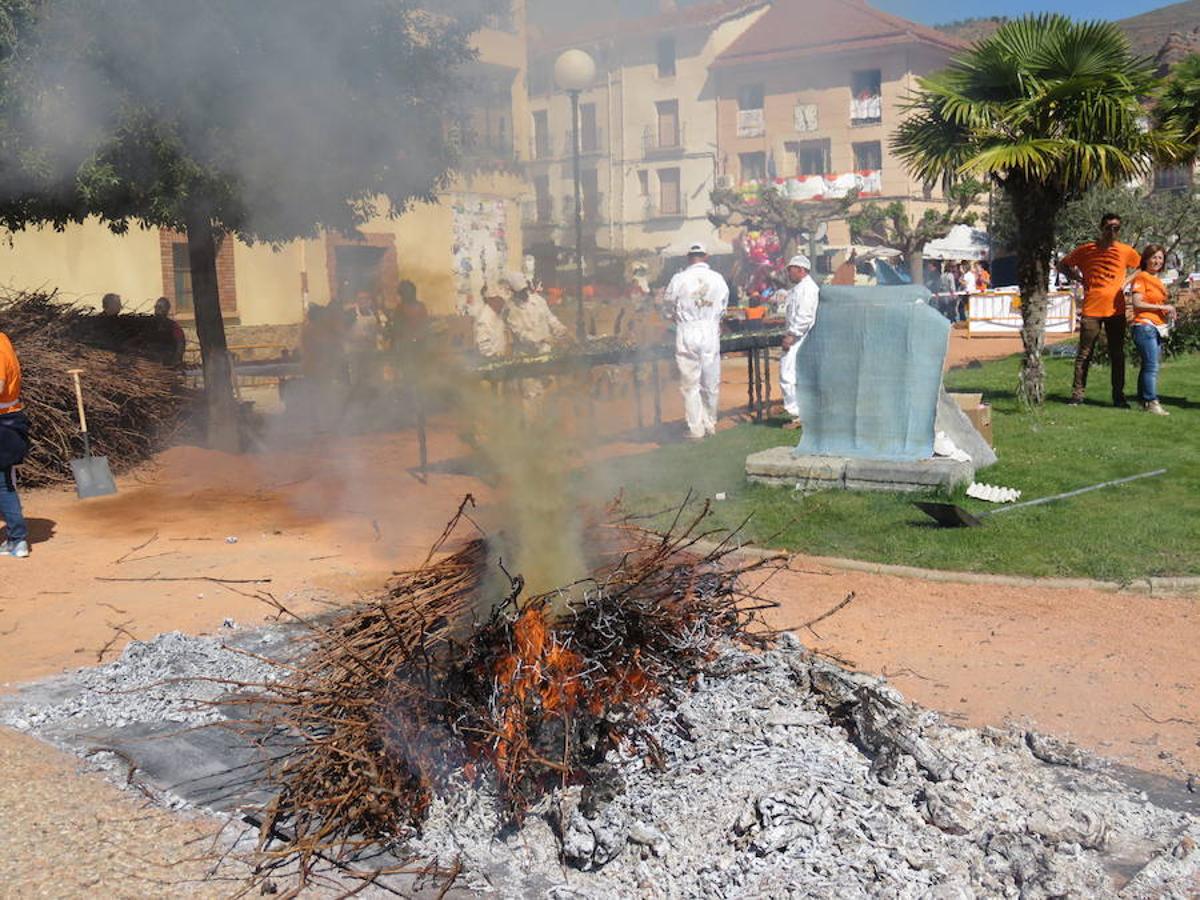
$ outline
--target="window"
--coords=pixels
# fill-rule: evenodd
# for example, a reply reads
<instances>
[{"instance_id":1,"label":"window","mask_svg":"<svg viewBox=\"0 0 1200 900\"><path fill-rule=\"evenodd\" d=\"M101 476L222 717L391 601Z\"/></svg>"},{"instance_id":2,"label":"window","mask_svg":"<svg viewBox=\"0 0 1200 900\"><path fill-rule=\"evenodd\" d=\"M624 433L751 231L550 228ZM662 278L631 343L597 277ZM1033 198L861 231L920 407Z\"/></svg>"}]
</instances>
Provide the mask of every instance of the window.
<instances>
[{"instance_id":1,"label":"window","mask_svg":"<svg viewBox=\"0 0 1200 900\"><path fill-rule=\"evenodd\" d=\"M540 223L549 223L553 217L553 202L549 186L549 177L545 175L540 175L534 178L534 184L536 199L536 221Z\"/></svg>"},{"instance_id":2,"label":"window","mask_svg":"<svg viewBox=\"0 0 1200 900\"><path fill-rule=\"evenodd\" d=\"M764 181L766 177L766 154L760 151L739 154L740 171L742 183L753 181Z\"/></svg>"},{"instance_id":3,"label":"window","mask_svg":"<svg viewBox=\"0 0 1200 900\"><path fill-rule=\"evenodd\" d=\"M668 216L680 215L682 211L682 201L680 171L678 168L658 170L660 192L659 199L659 211L661 215Z\"/></svg>"},{"instance_id":4,"label":"window","mask_svg":"<svg viewBox=\"0 0 1200 900\"><path fill-rule=\"evenodd\" d=\"M882 104L881 71L877 69L852 72L851 83L851 122L857 125L876 124L882 122Z\"/></svg>"},{"instance_id":5,"label":"window","mask_svg":"<svg viewBox=\"0 0 1200 900\"><path fill-rule=\"evenodd\" d=\"M1155 171L1154 180L1154 190L1181 190L1189 188L1192 182L1192 169L1190 165L1159 169Z\"/></svg>"},{"instance_id":6,"label":"window","mask_svg":"<svg viewBox=\"0 0 1200 900\"><path fill-rule=\"evenodd\" d=\"M188 246L186 242L175 242L172 246L172 259L174 279L174 290L175 314L190 313L194 311L194 305Z\"/></svg>"},{"instance_id":7,"label":"window","mask_svg":"<svg viewBox=\"0 0 1200 900\"><path fill-rule=\"evenodd\" d=\"M581 187L583 214L584 221L597 222L600 218L600 201L598 175L597 169L589 169L581 172Z\"/></svg>"},{"instance_id":8,"label":"window","mask_svg":"<svg viewBox=\"0 0 1200 900\"><path fill-rule=\"evenodd\" d=\"M829 139L807 141L789 142L785 145L788 152L792 158L794 174L799 177L825 175L831 171L830 157L831 153L831 145Z\"/></svg>"},{"instance_id":9,"label":"window","mask_svg":"<svg viewBox=\"0 0 1200 900\"><path fill-rule=\"evenodd\" d=\"M657 41L657 72L659 78L673 77L676 73L676 45L674 37L663 37Z\"/></svg>"},{"instance_id":10,"label":"window","mask_svg":"<svg viewBox=\"0 0 1200 900\"><path fill-rule=\"evenodd\" d=\"M764 105L764 99L765 89L763 84L753 84L749 85L742 85L738 90L738 106L739 110L761 110Z\"/></svg>"},{"instance_id":11,"label":"window","mask_svg":"<svg viewBox=\"0 0 1200 900\"><path fill-rule=\"evenodd\" d=\"M597 127L597 113L596 104L592 103L580 104L580 136L581 152L596 152L599 148L599 137Z\"/></svg>"},{"instance_id":12,"label":"window","mask_svg":"<svg viewBox=\"0 0 1200 900\"><path fill-rule=\"evenodd\" d=\"M680 134L678 100L656 102L657 114L657 135L659 148L672 148L680 146Z\"/></svg>"},{"instance_id":13,"label":"window","mask_svg":"<svg viewBox=\"0 0 1200 900\"><path fill-rule=\"evenodd\" d=\"M545 109L533 112L534 140L534 151L533 155L535 159L545 159L551 156L551 145L549 129L548 113Z\"/></svg>"},{"instance_id":14,"label":"window","mask_svg":"<svg viewBox=\"0 0 1200 900\"><path fill-rule=\"evenodd\" d=\"M650 194L649 177L649 171L644 169L638 171L639 192L642 197L648 198Z\"/></svg>"},{"instance_id":15,"label":"window","mask_svg":"<svg viewBox=\"0 0 1200 900\"><path fill-rule=\"evenodd\" d=\"M742 85L738 91L737 137L741 138L758 137L765 135L765 119L763 110L764 102L764 88L762 84Z\"/></svg>"},{"instance_id":16,"label":"window","mask_svg":"<svg viewBox=\"0 0 1200 900\"><path fill-rule=\"evenodd\" d=\"M870 171L882 169L882 150L880 141L853 143L854 167L856 171Z\"/></svg>"}]
</instances>

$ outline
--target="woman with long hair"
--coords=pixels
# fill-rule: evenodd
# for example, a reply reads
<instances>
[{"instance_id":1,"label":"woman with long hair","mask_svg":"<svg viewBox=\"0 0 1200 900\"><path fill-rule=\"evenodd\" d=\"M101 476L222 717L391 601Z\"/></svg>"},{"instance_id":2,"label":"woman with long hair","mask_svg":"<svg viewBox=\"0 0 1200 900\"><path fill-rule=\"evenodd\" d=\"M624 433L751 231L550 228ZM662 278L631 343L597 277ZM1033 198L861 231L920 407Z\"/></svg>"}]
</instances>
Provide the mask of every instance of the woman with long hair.
<instances>
[{"instance_id":1,"label":"woman with long hair","mask_svg":"<svg viewBox=\"0 0 1200 900\"><path fill-rule=\"evenodd\" d=\"M1157 381L1161 356L1161 345L1176 314L1176 307L1169 303L1166 287L1158 276L1165 264L1166 253L1163 245L1149 244L1142 252L1140 268L1130 282L1133 311L1132 337L1142 359L1138 382L1138 395L1144 409L1150 413L1162 416L1170 415L1158 402Z\"/></svg>"}]
</instances>

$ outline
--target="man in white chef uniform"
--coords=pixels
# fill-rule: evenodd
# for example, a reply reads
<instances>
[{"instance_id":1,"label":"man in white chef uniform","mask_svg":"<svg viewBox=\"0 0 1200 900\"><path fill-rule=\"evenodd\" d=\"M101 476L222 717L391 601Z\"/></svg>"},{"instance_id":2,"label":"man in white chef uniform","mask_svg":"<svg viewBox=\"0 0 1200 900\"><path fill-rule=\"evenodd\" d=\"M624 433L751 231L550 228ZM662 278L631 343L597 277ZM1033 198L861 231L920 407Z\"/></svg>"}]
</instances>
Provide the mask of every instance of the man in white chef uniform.
<instances>
[{"instance_id":1,"label":"man in white chef uniform","mask_svg":"<svg viewBox=\"0 0 1200 900\"><path fill-rule=\"evenodd\" d=\"M779 381L784 400L784 408L793 419L783 427L793 429L800 427L799 410L796 393L796 366L797 356L805 338L815 322L819 298L819 287L810 274L811 262L805 254L797 254L788 262L787 273L792 285L785 304L785 321L786 333L783 338L782 346L785 351L781 359Z\"/></svg>"},{"instance_id":2,"label":"man in white chef uniform","mask_svg":"<svg viewBox=\"0 0 1200 900\"><path fill-rule=\"evenodd\" d=\"M682 392L689 439L698 440L715 432L719 401L720 375L720 323L729 301L729 288L724 278L708 266L706 248L698 243L689 246L688 267L674 276L666 289L665 303L676 324L676 361L680 372Z\"/></svg>"}]
</instances>

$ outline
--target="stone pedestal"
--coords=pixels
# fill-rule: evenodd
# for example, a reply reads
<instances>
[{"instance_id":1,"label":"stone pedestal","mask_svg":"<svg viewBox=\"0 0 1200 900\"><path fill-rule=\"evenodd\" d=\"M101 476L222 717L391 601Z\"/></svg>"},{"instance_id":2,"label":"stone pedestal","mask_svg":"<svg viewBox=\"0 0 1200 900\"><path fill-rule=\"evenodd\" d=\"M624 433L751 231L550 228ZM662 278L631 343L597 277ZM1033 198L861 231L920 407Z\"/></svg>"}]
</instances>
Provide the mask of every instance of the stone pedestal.
<instances>
[{"instance_id":1,"label":"stone pedestal","mask_svg":"<svg viewBox=\"0 0 1200 900\"><path fill-rule=\"evenodd\" d=\"M973 481L975 470L971 462L960 462L946 458L930 458L912 462L905 462L826 456L796 456L793 447L781 446L747 456L745 468L748 481L807 491L832 489L907 492L939 490L950 492L960 486L967 486Z\"/></svg>"}]
</instances>

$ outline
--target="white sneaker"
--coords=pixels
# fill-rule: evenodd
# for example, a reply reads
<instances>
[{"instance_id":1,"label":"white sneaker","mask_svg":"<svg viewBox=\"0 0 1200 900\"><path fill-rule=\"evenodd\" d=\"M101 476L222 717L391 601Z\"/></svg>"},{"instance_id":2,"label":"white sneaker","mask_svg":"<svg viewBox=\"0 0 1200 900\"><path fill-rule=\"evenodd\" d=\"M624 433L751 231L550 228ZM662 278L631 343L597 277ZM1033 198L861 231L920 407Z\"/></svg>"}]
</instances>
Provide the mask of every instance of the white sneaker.
<instances>
[{"instance_id":1,"label":"white sneaker","mask_svg":"<svg viewBox=\"0 0 1200 900\"><path fill-rule=\"evenodd\" d=\"M9 540L0 545L0 555L22 558L28 557L30 553L28 542L24 540L18 541L13 541Z\"/></svg>"},{"instance_id":2,"label":"white sneaker","mask_svg":"<svg viewBox=\"0 0 1200 900\"><path fill-rule=\"evenodd\" d=\"M1159 401L1156 400L1145 403L1144 406L1145 411L1152 414L1162 416L1168 416L1171 414L1162 407Z\"/></svg>"}]
</instances>

